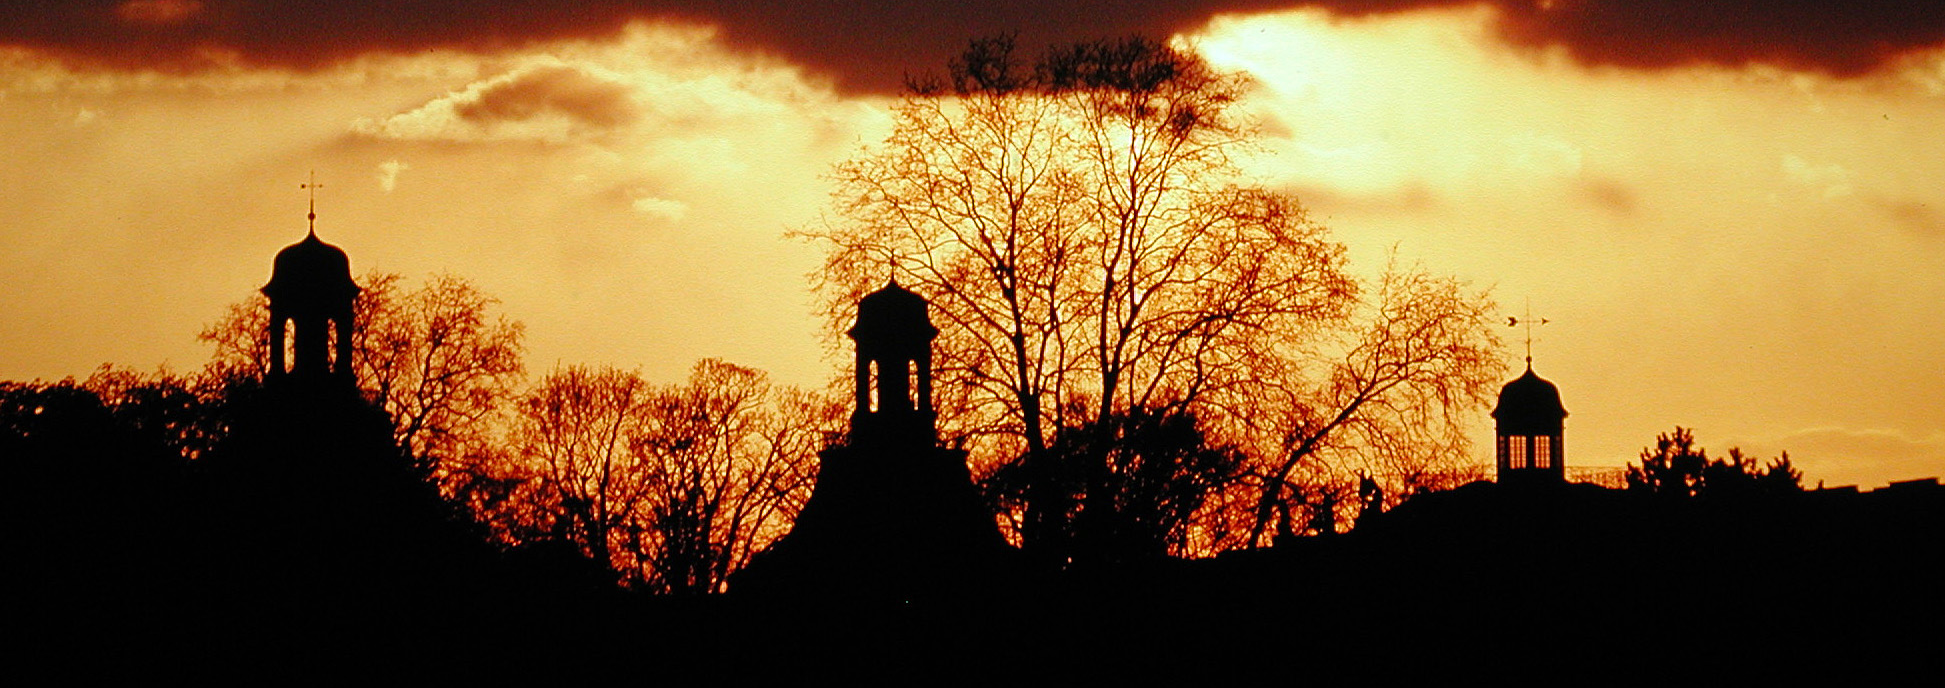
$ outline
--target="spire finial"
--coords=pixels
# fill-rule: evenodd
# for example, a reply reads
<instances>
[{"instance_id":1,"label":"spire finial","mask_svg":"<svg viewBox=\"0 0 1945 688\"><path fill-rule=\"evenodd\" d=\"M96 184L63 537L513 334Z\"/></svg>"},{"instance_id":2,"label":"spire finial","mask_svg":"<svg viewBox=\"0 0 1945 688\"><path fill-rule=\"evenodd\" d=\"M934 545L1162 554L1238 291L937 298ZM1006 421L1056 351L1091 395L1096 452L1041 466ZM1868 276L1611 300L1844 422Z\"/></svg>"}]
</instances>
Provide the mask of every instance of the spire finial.
<instances>
[{"instance_id":1,"label":"spire finial","mask_svg":"<svg viewBox=\"0 0 1945 688\"><path fill-rule=\"evenodd\" d=\"M300 185L300 188L309 190L309 211L307 217L309 224L309 231L311 236L315 236L315 222L316 218L315 207L315 191L323 185L315 181L315 169L310 171L309 182Z\"/></svg>"},{"instance_id":2,"label":"spire finial","mask_svg":"<svg viewBox=\"0 0 1945 688\"><path fill-rule=\"evenodd\" d=\"M1528 372L1532 367L1532 329L1535 323L1531 314L1530 297L1526 300L1524 315L1515 317L1508 316L1508 326L1525 326L1525 360ZM1537 324L1544 325L1551 321L1540 317Z\"/></svg>"}]
</instances>

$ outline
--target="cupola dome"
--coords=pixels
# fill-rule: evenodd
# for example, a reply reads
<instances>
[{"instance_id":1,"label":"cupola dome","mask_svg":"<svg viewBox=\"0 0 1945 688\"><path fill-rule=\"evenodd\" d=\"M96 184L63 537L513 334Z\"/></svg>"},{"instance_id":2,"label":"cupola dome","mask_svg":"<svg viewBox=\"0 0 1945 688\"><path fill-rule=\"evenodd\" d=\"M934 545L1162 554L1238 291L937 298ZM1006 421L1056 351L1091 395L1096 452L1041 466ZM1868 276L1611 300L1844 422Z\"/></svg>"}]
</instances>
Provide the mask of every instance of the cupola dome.
<instances>
[{"instance_id":1,"label":"cupola dome","mask_svg":"<svg viewBox=\"0 0 1945 688\"><path fill-rule=\"evenodd\" d=\"M1529 366L1523 375L1503 386L1492 414L1502 431L1520 434L1551 434L1559 432L1568 413L1562 404L1558 388L1552 383L1536 375Z\"/></svg>"},{"instance_id":2,"label":"cupola dome","mask_svg":"<svg viewBox=\"0 0 1945 688\"><path fill-rule=\"evenodd\" d=\"M274 260L271 280L262 289L263 293L274 300L287 301L293 304L304 302L330 303L354 297L359 291L351 277L348 256L342 249L322 241L312 231L306 238L279 251Z\"/></svg>"}]
</instances>

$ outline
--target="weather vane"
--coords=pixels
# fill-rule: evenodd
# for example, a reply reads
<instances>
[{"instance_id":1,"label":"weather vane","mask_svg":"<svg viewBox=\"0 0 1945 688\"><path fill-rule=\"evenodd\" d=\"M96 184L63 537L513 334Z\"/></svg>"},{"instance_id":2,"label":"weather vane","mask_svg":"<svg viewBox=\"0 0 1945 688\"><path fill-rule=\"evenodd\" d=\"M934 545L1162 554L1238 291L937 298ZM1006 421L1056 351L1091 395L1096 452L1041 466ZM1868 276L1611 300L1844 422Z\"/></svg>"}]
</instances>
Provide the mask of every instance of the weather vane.
<instances>
[{"instance_id":1,"label":"weather vane","mask_svg":"<svg viewBox=\"0 0 1945 688\"><path fill-rule=\"evenodd\" d=\"M1525 360L1529 369L1531 368L1532 358L1532 329L1536 321L1530 314L1530 298L1526 302L1525 313L1521 316L1511 316L1507 318L1509 326L1525 325L1525 341L1526 355ZM1551 321L1541 317L1536 324L1544 325Z\"/></svg>"},{"instance_id":2,"label":"weather vane","mask_svg":"<svg viewBox=\"0 0 1945 688\"><path fill-rule=\"evenodd\" d=\"M309 190L309 211L307 217L309 221L309 227L311 234L315 234L315 192L317 188L321 188L323 185L315 181L315 172L313 168L310 172L309 182L300 185L300 189L305 189Z\"/></svg>"}]
</instances>

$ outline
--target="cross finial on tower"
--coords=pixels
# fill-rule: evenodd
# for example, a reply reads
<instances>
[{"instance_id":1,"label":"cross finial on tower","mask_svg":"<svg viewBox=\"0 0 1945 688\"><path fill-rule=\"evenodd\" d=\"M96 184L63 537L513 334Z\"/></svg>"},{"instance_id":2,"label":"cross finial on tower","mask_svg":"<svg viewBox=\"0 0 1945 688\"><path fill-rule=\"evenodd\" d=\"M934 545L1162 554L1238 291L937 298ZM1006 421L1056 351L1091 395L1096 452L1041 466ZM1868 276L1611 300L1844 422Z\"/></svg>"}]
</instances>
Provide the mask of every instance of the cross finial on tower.
<instances>
[{"instance_id":1,"label":"cross finial on tower","mask_svg":"<svg viewBox=\"0 0 1945 688\"><path fill-rule=\"evenodd\" d=\"M323 185L315 181L315 171L311 169L308 183L300 184L300 189L306 189L310 191L308 218L310 234L315 235L315 221L316 217L315 208L315 190Z\"/></svg>"},{"instance_id":2,"label":"cross finial on tower","mask_svg":"<svg viewBox=\"0 0 1945 688\"><path fill-rule=\"evenodd\" d=\"M1511 316L1507 318L1509 326L1525 325L1525 345L1526 355L1525 359L1528 369L1531 370L1532 358L1532 329L1536 321L1531 315L1529 298L1526 303L1525 311L1522 316ZM1541 317L1536 323L1541 325L1548 324L1549 320Z\"/></svg>"}]
</instances>

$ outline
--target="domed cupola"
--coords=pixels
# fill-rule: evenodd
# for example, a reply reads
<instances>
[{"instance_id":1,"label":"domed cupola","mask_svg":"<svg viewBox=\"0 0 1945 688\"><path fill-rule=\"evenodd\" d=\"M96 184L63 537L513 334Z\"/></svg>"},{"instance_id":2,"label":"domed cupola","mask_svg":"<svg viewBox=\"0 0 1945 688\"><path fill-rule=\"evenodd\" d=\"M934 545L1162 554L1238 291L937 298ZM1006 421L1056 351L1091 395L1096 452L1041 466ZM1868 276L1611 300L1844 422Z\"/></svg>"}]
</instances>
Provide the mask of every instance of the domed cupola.
<instances>
[{"instance_id":1,"label":"domed cupola","mask_svg":"<svg viewBox=\"0 0 1945 688\"><path fill-rule=\"evenodd\" d=\"M1522 434L1553 434L1561 432L1566 414L1557 386L1538 376L1529 366L1523 375L1503 386L1492 415L1496 420L1496 426L1503 432L1516 432Z\"/></svg>"},{"instance_id":2,"label":"domed cupola","mask_svg":"<svg viewBox=\"0 0 1945 688\"><path fill-rule=\"evenodd\" d=\"M315 189L318 185L313 181L302 188L314 189L308 218L312 227L304 239L283 249L275 256L271 280L260 290L270 301L269 339L271 363L268 375L274 381L288 377L309 380L333 379L353 385L352 350L354 320L353 303L360 290L351 277L348 255L342 250L320 240L315 233ZM294 359L287 364L286 347Z\"/></svg>"},{"instance_id":3,"label":"domed cupola","mask_svg":"<svg viewBox=\"0 0 1945 688\"><path fill-rule=\"evenodd\" d=\"M859 303L857 321L848 334L856 341L910 346L913 342L928 343L939 332L929 323L929 304L924 298L900 285L893 279L884 287L862 298Z\"/></svg>"},{"instance_id":4,"label":"domed cupola","mask_svg":"<svg viewBox=\"0 0 1945 688\"><path fill-rule=\"evenodd\" d=\"M939 332L929 321L928 304L924 298L900 286L894 279L883 288L866 296L859 302L857 322L847 333L856 342L856 411L853 418L854 431L863 429L862 424L893 424L931 430L932 397L931 380L931 342Z\"/></svg>"},{"instance_id":5,"label":"domed cupola","mask_svg":"<svg viewBox=\"0 0 1945 688\"><path fill-rule=\"evenodd\" d=\"M299 303L333 303L354 298L359 291L351 276L348 256L342 249L322 241L312 231L304 240L281 249L274 259L272 278L261 290L265 295L273 300L295 305Z\"/></svg>"},{"instance_id":6,"label":"domed cupola","mask_svg":"<svg viewBox=\"0 0 1945 688\"><path fill-rule=\"evenodd\" d=\"M1534 479L1564 481L1564 452L1563 439L1564 419L1567 415L1557 387L1534 373L1530 361L1523 375L1503 386L1491 415L1495 420L1498 476L1502 482Z\"/></svg>"}]
</instances>

